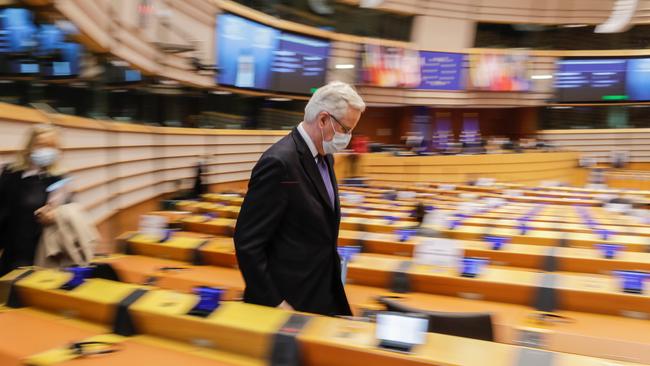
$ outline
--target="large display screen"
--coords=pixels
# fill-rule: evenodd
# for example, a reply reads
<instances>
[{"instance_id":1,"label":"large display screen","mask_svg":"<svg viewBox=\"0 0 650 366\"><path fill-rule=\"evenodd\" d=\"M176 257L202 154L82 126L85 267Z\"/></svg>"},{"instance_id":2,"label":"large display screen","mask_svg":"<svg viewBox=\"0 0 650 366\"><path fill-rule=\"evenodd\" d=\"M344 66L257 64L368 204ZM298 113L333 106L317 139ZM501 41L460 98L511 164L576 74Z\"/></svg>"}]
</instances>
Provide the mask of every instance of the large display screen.
<instances>
[{"instance_id":1,"label":"large display screen","mask_svg":"<svg viewBox=\"0 0 650 366\"><path fill-rule=\"evenodd\" d=\"M650 101L650 58L636 58L634 59L629 59L628 61L626 85L627 89L627 93L631 101Z\"/></svg>"},{"instance_id":2,"label":"large display screen","mask_svg":"<svg viewBox=\"0 0 650 366\"><path fill-rule=\"evenodd\" d=\"M271 83L270 71L273 60L274 52L277 48L277 44L280 31L273 28L230 14L221 14L217 20L217 58L220 71L217 78L219 84L228 85L245 88L270 89Z\"/></svg>"},{"instance_id":3,"label":"large display screen","mask_svg":"<svg viewBox=\"0 0 650 366\"><path fill-rule=\"evenodd\" d=\"M318 88L324 84L330 47L329 42L309 37L300 36L295 34L282 32L278 44L278 48L274 53L274 57L272 67L272 80L271 89L275 91L293 93L300 93L305 94L310 93L313 88Z\"/></svg>"},{"instance_id":4,"label":"large display screen","mask_svg":"<svg viewBox=\"0 0 650 366\"><path fill-rule=\"evenodd\" d=\"M421 80L418 89L435 90L461 90L465 89L464 72L464 63L465 55L458 53L446 53L438 52L420 51L420 68Z\"/></svg>"},{"instance_id":5,"label":"large display screen","mask_svg":"<svg viewBox=\"0 0 650 366\"><path fill-rule=\"evenodd\" d=\"M29 10L21 8L8 8L4 9L0 9L0 52L30 52L36 45L35 36L37 32L37 28L33 22L33 15Z\"/></svg>"},{"instance_id":6,"label":"large display screen","mask_svg":"<svg viewBox=\"0 0 650 366\"><path fill-rule=\"evenodd\" d=\"M590 102L616 100L627 100L626 87L627 59L566 59L558 62L555 77L556 96L559 101L583 102Z\"/></svg>"},{"instance_id":7,"label":"large display screen","mask_svg":"<svg viewBox=\"0 0 650 366\"><path fill-rule=\"evenodd\" d=\"M218 84L240 87L294 93L308 94L314 88L324 85L330 45L327 41L285 32L230 14L221 14L217 20L217 58L220 71L217 77Z\"/></svg>"},{"instance_id":8,"label":"large display screen","mask_svg":"<svg viewBox=\"0 0 650 366\"><path fill-rule=\"evenodd\" d=\"M82 49L78 43L65 42L65 34L55 25L47 24L39 26L34 24L32 14L29 10L21 8L7 8L0 10L0 55L4 55L0 67L0 73L23 75L39 74L45 77L64 77L75 76L79 74L79 61Z\"/></svg>"},{"instance_id":9,"label":"large display screen","mask_svg":"<svg viewBox=\"0 0 650 366\"><path fill-rule=\"evenodd\" d=\"M560 102L601 102L650 101L650 58L587 58L581 59L571 58L558 61L555 76L556 99Z\"/></svg>"},{"instance_id":10,"label":"large display screen","mask_svg":"<svg viewBox=\"0 0 650 366\"><path fill-rule=\"evenodd\" d=\"M472 54L470 57L470 84L472 88L476 90L497 91L526 91L530 90L531 84L529 76L529 57L525 54Z\"/></svg>"},{"instance_id":11,"label":"large display screen","mask_svg":"<svg viewBox=\"0 0 650 366\"><path fill-rule=\"evenodd\" d=\"M393 87L416 88L420 85L420 56L419 51L395 47L389 47L367 44L363 48L360 77L359 83L366 85L384 87Z\"/></svg>"}]
</instances>

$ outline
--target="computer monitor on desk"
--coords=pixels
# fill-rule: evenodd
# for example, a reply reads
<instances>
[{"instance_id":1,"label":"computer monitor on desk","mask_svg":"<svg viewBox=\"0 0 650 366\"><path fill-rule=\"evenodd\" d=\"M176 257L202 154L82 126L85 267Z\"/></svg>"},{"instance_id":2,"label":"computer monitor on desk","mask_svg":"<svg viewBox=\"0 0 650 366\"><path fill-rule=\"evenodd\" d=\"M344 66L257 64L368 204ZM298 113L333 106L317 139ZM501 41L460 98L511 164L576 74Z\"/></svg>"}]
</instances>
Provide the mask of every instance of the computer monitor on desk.
<instances>
[{"instance_id":1,"label":"computer monitor on desk","mask_svg":"<svg viewBox=\"0 0 650 366\"><path fill-rule=\"evenodd\" d=\"M401 352L410 352L414 346L425 343L428 326L428 321L427 317L417 314L408 314L392 312L377 313L376 322L376 337L379 342L379 347L390 350Z\"/></svg>"}]
</instances>

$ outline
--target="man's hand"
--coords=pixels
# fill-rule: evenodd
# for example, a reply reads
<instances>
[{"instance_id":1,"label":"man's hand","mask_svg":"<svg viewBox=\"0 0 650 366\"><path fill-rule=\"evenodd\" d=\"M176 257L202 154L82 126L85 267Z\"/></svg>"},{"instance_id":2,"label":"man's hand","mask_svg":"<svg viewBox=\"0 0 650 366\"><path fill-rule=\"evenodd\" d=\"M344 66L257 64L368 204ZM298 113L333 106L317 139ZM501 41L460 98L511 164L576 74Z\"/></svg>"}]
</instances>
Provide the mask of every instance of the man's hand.
<instances>
[{"instance_id":1,"label":"man's hand","mask_svg":"<svg viewBox=\"0 0 650 366\"><path fill-rule=\"evenodd\" d=\"M54 213L54 209L49 206L50 205L46 205L42 207L35 211L35 215L38 221L44 226L46 226L54 223L55 221Z\"/></svg>"},{"instance_id":2,"label":"man's hand","mask_svg":"<svg viewBox=\"0 0 650 366\"><path fill-rule=\"evenodd\" d=\"M282 301L277 307L277 308L285 310L293 311L294 310L292 306L285 301Z\"/></svg>"}]
</instances>

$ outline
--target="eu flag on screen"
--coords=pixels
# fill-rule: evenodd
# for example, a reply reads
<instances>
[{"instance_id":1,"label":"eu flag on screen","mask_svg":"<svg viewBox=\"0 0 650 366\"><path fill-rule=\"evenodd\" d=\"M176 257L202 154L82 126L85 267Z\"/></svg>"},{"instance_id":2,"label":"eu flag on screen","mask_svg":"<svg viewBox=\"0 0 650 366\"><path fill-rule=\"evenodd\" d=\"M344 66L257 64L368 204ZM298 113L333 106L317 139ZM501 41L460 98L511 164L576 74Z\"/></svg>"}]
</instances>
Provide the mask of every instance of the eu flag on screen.
<instances>
[{"instance_id":1,"label":"eu flag on screen","mask_svg":"<svg viewBox=\"0 0 650 366\"><path fill-rule=\"evenodd\" d=\"M418 89L435 90L465 90L463 63L465 55L458 53L448 53L438 52L420 51L420 57L421 81Z\"/></svg>"}]
</instances>

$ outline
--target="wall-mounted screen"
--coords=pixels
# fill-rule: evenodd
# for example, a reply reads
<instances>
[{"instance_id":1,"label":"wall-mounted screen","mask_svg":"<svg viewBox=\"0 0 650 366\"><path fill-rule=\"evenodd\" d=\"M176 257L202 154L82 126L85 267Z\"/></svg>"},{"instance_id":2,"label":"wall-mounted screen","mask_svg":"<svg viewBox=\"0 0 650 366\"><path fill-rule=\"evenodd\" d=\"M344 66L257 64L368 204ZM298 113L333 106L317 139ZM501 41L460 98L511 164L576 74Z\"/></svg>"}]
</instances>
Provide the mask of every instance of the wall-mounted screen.
<instances>
[{"instance_id":1,"label":"wall-mounted screen","mask_svg":"<svg viewBox=\"0 0 650 366\"><path fill-rule=\"evenodd\" d=\"M275 91L291 93L309 94L311 90L322 86L325 82L330 45L327 41L286 32L282 32L279 39L278 46L274 53L274 57L271 70L272 74L272 78L271 89Z\"/></svg>"},{"instance_id":2,"label":"wall-mounted screen","mask_svg":"<svg viewBox=\"0 0 650 366\"><path fill-rule=\"evenodd\" d=\"M420 51L420 68L421 80L418 89L435 90L465 90L464 69L464 63L465 55L458 53L446 53L438 52Z\"/></svg>"},{"instance_id":3,"label":"wall-mounted screen","mask_svg":"<svg viewBox=\"0 0 650 366\"><path fill-rule=\"evenodd\" d=\"M626 87L627 59L617 58L615 59L566 59L558 61L555 77L556 98L561 102L587 102L608 101L627 100Z\"/></svg>"},{"instance_id":4,"label":"wall-mounted screen","mask_svg":"<svg viewBox=\"0 0 650 366\"><path fill-rule=\"evenodd\" d=\"M65 34L56 25L46 24L38 26L34 24L32 13L28 10L20 8L7 8L0 11L0 54L6 54L0 72L6 74L26 75L37 74L46 77L67 77L79 75L79 62L82 50L81 45L65 41Z\"/></svg>"},{"instance_id":5,"label":"wall-mounted screen","mask_svg":"<svg viewBox=\"0 0 650 366\"><path fill-rule=\"evenodd\" d=\"M475 90L498 91L529 91L531 86L529 75L529 57L525 54L473 54L469 56L470 60L470 87Z\"/></svg>"},{"instance_id":6,"label":"wall-mounted screen","mask_svg":"<svg viewBox=\"0 0 650 366\"><path fill-rule=\"evenodd\" d=\"M627 93L631 101L650 101L650 58L637 58L628 60L627 81L626 85L627 89Z\"/></svg>"},{"instance_id":7,"label":"wall-mounted screen","mask_svg":"<svg viewBox=\"0 0 650 366\"><path fill-rule=\"evenodd\" d=\"M218 16L216 30L218 67L220 68L217 78L219 84L239 87L243 88L270 89L271 85L271 68L273 61L274 52L277 48L280 34L279 30L230 14L222 14Z\"/></svg>"},{"instance_id":8,"label":"wall-mounted screen","mask_svg":"<svg viewBox=\"0 0 650 366\"><path fill-rule=\"evenodd\" d=\"M419 51L395 47L387 47L383 46L366 44L363 49L361 61L360 84L382 87L392 87L417 88L420 84L420 56Z\"/></svg>"},{"instance_id":9,"label":"wall-mounted screen","mask_svg":"<svg viewBox=\"0 0 650 366\"><path fill-rule=\"evenodd\" d=\"M33 15L29 10L21 8L7 8L5 9L0 9L0 52L14 53L25 52L30 52L36 45L36 41L35 37L37 32L37 28L33 22Z\"/></svg>"},{"instance_id":10,"label":"wall-mounted screen","mask_svg":"<svg viewBox=\"0 0 650 366\"><path fill-rule=\"evenodd\" d=\"M218 84L238 87L276 91L290 93L309 94L312 89L322 86L325 82L330 45L328 41L286 32L231 14L221 14L217 20L217 58L220 71L217 78Z\"/></svg>"}]
</instances>

